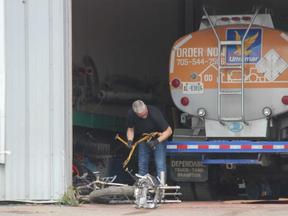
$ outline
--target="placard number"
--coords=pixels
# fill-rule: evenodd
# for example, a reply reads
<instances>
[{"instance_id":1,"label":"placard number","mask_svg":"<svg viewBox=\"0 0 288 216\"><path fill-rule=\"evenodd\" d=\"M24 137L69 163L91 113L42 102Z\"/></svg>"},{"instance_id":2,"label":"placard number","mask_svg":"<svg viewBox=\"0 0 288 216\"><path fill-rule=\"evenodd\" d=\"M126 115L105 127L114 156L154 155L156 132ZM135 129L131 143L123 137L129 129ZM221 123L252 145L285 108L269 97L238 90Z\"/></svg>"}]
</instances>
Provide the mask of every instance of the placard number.
<instances>
[{"instance_id":1,"label":"placard number","mask_svg":"<svg viewBox=\"0 0 288 216\"><path fill-rule=\"evenodd\" d=\"M213 77L210 73L210 75L204 75L204 81L213 81Z\"/></svg>"}]
</instances>

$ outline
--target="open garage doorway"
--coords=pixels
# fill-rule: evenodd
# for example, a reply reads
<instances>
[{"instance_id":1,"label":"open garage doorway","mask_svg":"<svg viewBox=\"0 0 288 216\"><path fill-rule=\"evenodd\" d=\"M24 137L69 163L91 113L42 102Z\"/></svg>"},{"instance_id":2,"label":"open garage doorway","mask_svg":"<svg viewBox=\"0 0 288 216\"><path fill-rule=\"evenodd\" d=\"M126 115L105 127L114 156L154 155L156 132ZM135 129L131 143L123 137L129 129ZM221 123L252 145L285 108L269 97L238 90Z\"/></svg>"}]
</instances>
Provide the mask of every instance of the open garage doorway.
<instances>
[{"instance_id":1,"label":"open garage doorway","mask_svg":"<svg viewBox=\"0 0 288 216\"><path fill-rule=\"evenodd\" d=\"M74 161L73 173L80 175L86 171L81 169L80 163L94 172L98 171L101 177L118 175L116 181L133 184L134 180L123 170L122 164L130 153L119 140L115 140L116 133L126 141L126 126L125 121L126 115L133 102L139 99L150 105L154 105L160 108L168 122L173 128L173 103L170 97L168 74L170 50L175 41L184 34L183 25L183 14L184 6L182 1L152 0L140 0L136 1L126 0L122 1L110 0L106 1L90 0L72 0L72 11L73 65L73 147ZM138 170L137 154L136 150L128 167L136 174Z\"/></svg>"}]
</instances>

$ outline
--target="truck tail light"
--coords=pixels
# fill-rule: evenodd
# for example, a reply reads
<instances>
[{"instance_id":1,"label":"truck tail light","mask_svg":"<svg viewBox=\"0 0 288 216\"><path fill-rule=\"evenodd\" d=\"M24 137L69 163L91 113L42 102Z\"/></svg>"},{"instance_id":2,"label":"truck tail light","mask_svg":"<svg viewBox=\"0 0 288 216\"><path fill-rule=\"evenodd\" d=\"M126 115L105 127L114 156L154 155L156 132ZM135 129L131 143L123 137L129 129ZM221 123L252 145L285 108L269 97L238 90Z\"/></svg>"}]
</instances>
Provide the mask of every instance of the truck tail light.
<instances>
[{"instance_id":1,"label":"truck tail light","mask_svg":"<svg viewBox=\"0 0 288 216\"><path fill-rule=\"evenodd\" d=\"M246 21L251 20L251 17L247 16L245 16L241 18Z\"/></svg>"},{"instance_id":2,"label":"truck tail light","mask_svg":"<svg viewBox=\"0 0 288 216\"><path fill-rule=\"evenodd\" d=\"M183 97L181 100L181 104L184 106L187 106L189 103L189 99L187 97Z\"/></svg>"},{"instance_id":3,"label":"truck tail light","mask_svg":"<svg viewBox=\"0 0 288 216\"><path fill-rule=\"evenodd\" d=\"M283 96L282 99L282 103L286 105L288 105L288 96Z\"/></svg>"},{"instance_id":4,"label":"truck tail light","mask_svg":"<svg viewBox=\"0 0 288 216\"><path fill-rule=\"evenodd\" d=\"M229 21L231 19L228 17L223 17L222 16L221 21Z\"/></svg>"},{"instance_id":5,"label":"truck tail light","mask_svg":"<svg viewBox=\"0 0 288 216\"><path fill-rule=\"evenodd\" d=\"M240 17L232 17L232 20L235 21L240 21Z\"/></svg>"},{"instance_id":6,"label":"truck tail light","mask_svg":"<svg viewBox=\"0 0 288 216\"><path fill-rule=\"evenodd\" d=\"M171 83L174 88L178 88L180 86L181 82L178 78L174 78L176 79L173 79Z\"/></svg>"}]
</instances>

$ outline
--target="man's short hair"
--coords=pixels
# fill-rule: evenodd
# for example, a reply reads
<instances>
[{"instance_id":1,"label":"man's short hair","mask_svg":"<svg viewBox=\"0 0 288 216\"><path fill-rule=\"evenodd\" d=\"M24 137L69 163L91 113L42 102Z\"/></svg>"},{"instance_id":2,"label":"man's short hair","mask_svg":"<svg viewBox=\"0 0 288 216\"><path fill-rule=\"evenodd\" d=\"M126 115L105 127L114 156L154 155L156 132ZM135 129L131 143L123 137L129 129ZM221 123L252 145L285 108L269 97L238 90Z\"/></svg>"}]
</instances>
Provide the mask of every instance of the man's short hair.
<instances>
[{"instance_id":1,"label":"man's short hair","mask_svg":"<svg viewBox=\"0 0 288 216\"><path fill-rule=\"evenodd\" d=\"M144 111L145 107L145 103L141 100L139 100L135 101L132 105L132 107L135 113L142 113Z\"/></svg>"}]
</instances>

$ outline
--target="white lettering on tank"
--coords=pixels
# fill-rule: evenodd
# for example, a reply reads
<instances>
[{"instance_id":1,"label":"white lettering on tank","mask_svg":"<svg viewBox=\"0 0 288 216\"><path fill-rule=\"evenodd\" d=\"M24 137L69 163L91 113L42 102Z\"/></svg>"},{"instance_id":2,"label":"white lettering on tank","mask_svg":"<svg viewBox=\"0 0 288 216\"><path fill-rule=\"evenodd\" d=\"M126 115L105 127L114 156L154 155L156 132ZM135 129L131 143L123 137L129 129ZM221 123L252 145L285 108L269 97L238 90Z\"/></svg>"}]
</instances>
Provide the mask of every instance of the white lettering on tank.
<instances>
[{"instance_id":1,"label":"white lettering on tank","mask_svg":"<svg viewBox=\"0 0 288 216\"><path fill-rule=\"evenodd\" d=\"M203 57L203 48L179 48L176 53L177 57Z\"/></svg>"},{"instance_id":2,"label":"white lettering on tank","mask_svg":"<svg viewBox=\"0 0 288 216\"><path fill-rule=\"evenodd\" d=\"M218 57L218 47L207 47L207 57ZM221 54L221 56L224 56L225 51L223 51L224 49L223 47Z\"/></svg>"},{"instance_id":3,"label":"white lettering on tank","mask_svg":"<svg viewBox=\"0 0 288 216\"><path fill-rule=\"evenodd\" d=\"M207 51L207 56L210 57L217 57L218 55L218 48L217 47L213 47L209 48L208 46Z\"/></svg>"}]
</instances>

